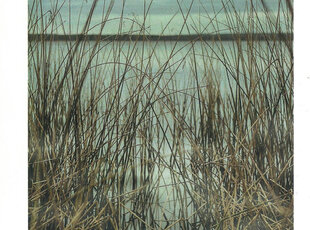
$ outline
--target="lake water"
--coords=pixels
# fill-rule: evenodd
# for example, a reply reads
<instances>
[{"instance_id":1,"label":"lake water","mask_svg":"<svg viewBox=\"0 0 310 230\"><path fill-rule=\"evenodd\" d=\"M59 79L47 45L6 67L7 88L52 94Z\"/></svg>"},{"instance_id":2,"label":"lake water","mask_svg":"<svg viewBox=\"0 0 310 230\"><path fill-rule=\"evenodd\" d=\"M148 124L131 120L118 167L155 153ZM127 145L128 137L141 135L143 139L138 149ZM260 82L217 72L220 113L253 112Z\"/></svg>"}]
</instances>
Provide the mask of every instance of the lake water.
<instances>
[{"instance_id":1,"label":"lake water","mask_svg":"<svg viewBox=\"0 0 310 230\"><path fill-rule=\"evenodd\" d=\"M153 192L158 201L159 211L154 218L163 220L162 213L170 220L177 219L178 211L181 206L186 206L190 216L195 210L189 195L184 187L188 180L197 180L190 174L185 179L179 176L186 169L191 170L191 155L195 148L189 136L184 135L181 143L174 143L174 130L168 130L173 128L175 124L175 118L169 103L173 102L176 108L190 110L191 106L198 98L198 90L213 89L224 98L236 93L239 86L246 92L248 85L253 84L251 74L250 69L259 69L263 70L252 74L261 74L261 78L265 77L264 70L270 69L270 56L277 51L272 49L264 42L258 42L252 43L242 42L238 45L234 42L124 42L102 42L94 49L95 42L81 43L72 60L73 68L68 71L65 84L68 89L68 99L72 90L72 86L85 76L81 99L87 101L90 97L90 88L96 85L98 92L110 92L103 95L99 102L103 111L108 105L112 95L120 96L120 107L130 103L130 98L137 98L136 92L142 88L141 108L149 102L154 103L152 115L156 111L166 132L155 130L158 134L153 137L148 150L137 147L136 152L132 160L132 166L137 174L137 188L144 185L138 176L141 170L142 152L152 152L152 157L146 158L153 161L153 174L150 180L157 187ZM57 76L54 80L49 78L49 84L54 84L65 75L66 66L71 48L74 47L74 43L64 42L46 43L46 52L51 51L50 58L43 60L40 53L34 53L34 59L29 59L29 87L34 91L37 87L37 80L34 73L38 70L34 69L36 58L46 63L45 69L39 69L41 75ZM132 192L133 185L129 182L133 176L132 171L128 169L126 176L128 182L124 194ZM144 141L143 137L136 134L136 146L141 146ZM40 43L31 42L29 46L42 48ZM184 169L177 166L173 161L183 162ZM154 117L147 122L158 124L158 120ZM255 62L251 61L254 57L252 48L261 55L255 54ZM240 51L243 55L243 63L238 63L240 59ZM180 200L181 195L184 203L175 203L176 199ZM235 80L236 76L241 80L238 87ZM285 44L276 47L286 50ZM119 84L122 84L122 91L117 91ZM268 85L267 91L272 89L272 85ZM250 67L254 62L257 67ZM153 156L160 154L160 159ZM155 129L159 129L158 125L154 125ZM180 190L176 192L176 184ZM112 192L108 194L112 200ZM185 111L184 116L190 113ZM99 129L102 123L98 123ZM178 151L177 154L170 151ZM193 101L187 99L192 97ZM176 225L176 229L181 226ZM93 54L94 58L90 59Z\"/></svg>"}]
</instances>

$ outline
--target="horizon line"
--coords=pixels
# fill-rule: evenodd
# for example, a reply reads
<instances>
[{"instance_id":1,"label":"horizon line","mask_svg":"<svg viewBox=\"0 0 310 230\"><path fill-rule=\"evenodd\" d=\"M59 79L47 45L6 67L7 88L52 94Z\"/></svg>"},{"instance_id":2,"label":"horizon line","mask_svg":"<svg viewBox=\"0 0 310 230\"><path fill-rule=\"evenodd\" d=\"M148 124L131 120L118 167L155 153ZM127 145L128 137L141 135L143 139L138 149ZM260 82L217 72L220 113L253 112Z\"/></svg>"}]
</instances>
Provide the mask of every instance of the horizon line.
<instances>
[{"instance_id":1,"label":"horizon line","mask_svg":"<svg viewBox=\"0 0 310 230\"><path fill-rule=\"evenodd\" d=\"M145 35L123 34L104 34L106 35L90 34L85 35L83 34L69 34L71 35L63 34L28 34L28 41L39 41L43 39L45 40L58 41L72 41L81 40L96 41L100 40L109 41L192 41L196 40L221 41L226 41L243 40L241 41L252 40L260 41L269 40L278 40L282 41L287 40L293 40L293 33L221 33L217 34L203 34L181 35Z\"/></svg>"}]
</instances>

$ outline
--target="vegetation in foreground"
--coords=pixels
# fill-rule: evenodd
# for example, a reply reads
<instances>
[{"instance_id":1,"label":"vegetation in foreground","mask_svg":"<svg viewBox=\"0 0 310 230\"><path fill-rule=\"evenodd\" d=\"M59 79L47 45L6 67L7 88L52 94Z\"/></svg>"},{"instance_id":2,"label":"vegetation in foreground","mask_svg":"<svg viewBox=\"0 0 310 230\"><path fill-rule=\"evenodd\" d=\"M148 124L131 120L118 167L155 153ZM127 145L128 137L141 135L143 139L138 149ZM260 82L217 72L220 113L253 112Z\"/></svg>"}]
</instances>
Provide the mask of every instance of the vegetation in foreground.
<instances>
[{"instance_id":1,"label":"vegetation in foreground","mask_svg":"<svg viewBox=\"0 0 310 230\"><path fill-rule=\"evenodd\" d=\"M230 1L222 2L225 11L229 6L231 13L227 14L227 28L234 34L249 34L249 38L244 42L236 37L228 50L222 41L211 43L200 38L184 43L172 42L172 47L166 50L166 60L158 59L155 48L161 43L153 41L150 47L148 41L114 42L103 43L98 40L90 44L80 36L74 41L67 41L62 48L51 38L29 43L29 229L280 229L293 229L293 62L292 41L290 37L283 41L268 39L264 42L254 42L250 34L255 32L268 33L292 32L292 12L289 1L279 1L279 11L274 15L265 7L263 11L265 18L263 23L255 7L248 1L248 13L253 20L243 20ZM29 34L45 34L51 28L61 28L61 18L56 6L50 19L46 20L41 6L42 2L38 0L29 6ZM190 60L191 69L187 77L187 87L178 88L177 72L182 70L185 60ZM90 23L97 1L94 0L87 19L82 34L89 34ZM105 9L100 27L102 32L114 1ZM189 51L179 60L173 59L179 51L180 43ZM189 12L182 12L184 17L184 31L189 25ZM142 35L146 33L142 23L141 29L132 33ZM224 94L220 80L228 83ZM207 26L218 28L217 19Z\"/></svg>"}]
</instances>

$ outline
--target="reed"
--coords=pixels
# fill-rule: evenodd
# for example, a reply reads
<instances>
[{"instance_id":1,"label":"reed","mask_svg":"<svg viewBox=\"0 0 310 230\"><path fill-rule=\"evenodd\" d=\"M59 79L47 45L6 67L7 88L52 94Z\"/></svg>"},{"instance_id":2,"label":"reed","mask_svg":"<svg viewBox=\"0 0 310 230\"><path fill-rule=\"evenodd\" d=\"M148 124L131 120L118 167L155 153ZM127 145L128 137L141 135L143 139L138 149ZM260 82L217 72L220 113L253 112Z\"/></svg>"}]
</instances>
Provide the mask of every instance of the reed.
<instances>
[{"instance_id":1,"label":"reed","mask_svg":"<svg viewBox=\"0 0 310 230\"><path fill-rule=\"evenodd\" d=\"M226 11L225 26L234 37L227 47L227 41L210 41L203 38L205 26L190 21L190 9L184 12L181 3L177 1L184 23L174 41L148 40L146 23L151 3L144 2L144 18L142 22L132 20L132 29L124 31L123 22L128 20L122 13L119 17L119 35L132 33L134 39L130 41L115 40L101 41L100 37L89 42L84 35L61 42L54 40L53 34L72 34L72 30L66 31L60 11L63 2L55 1L48 18L42 7L42 1L35 0L29 6L29 34L37 34L41 38L28 42L29 78L28 110L29 148L28 160L29 229L269 229L293 229L293 60L292 37L288 36L279 41L281 34L292 33L293 10L290 1L279 1L277 13L271 12L265 2L261 0L262 9L258 9L252 1L248 1L246 15L252 20L246 20L245 13L238 12L232 1L222 1L222 11ZM110 18L113 5L113 0L102 7L102 22L97 26L101 35ZM98 1L94 0L84 23L82 35L92 34L91 21ZM206 10L202 13L212 19L208 27L221 31L220 21ZM190 31L189 26L195 29L197 36L190 41L180 41L183 31ZM258 41L252 35L258 33L266 40ZM180 80L180 71L186 76ZM163 28L162 35L167 28L168 24Z\"/></svg>"}]
</instances>

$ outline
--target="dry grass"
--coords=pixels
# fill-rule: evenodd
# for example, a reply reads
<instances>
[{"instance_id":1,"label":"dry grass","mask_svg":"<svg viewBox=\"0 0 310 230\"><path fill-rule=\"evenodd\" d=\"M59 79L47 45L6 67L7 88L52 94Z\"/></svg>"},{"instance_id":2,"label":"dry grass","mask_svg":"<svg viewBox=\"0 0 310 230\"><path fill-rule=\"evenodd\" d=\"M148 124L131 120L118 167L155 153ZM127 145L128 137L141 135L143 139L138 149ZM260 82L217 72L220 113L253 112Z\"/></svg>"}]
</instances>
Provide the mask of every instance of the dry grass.
<instances>
[{"instance_id":1,"label":"dry grass","mask_svg":"<svg viewBox=\"0 0 310 230\"><path fill-rule=\"evenodd\" d=\"M236 10L226 14L227 28L237 36L229 43L198 40L187 42L106 42L90 42L80 39L61 43L43 39L29 44L29 229L280 229L293 229L293 56L291 39L280 42L276 40L254 41L250 35L254 32L267 33L271 31L275 33L292 32L292 9L279 0L279 11L273 16L266 7L263 12L267 22L262 22L254 5L248 4L248 14L252 15L253 21L246 21ZM53 28L61 27L61 18L56 7L61 7L60 2L55 4L50 21L45 20L40 1L34 1L34 5L29 6L29 34L45 34ZM94 0L83 30L84 35L89 33L90 23L97 1ZM109 19L112 4L104 7L100 33ZM182 30L188 30L190 13L181 11L184 21ZM222 1L224 10L234 9L234 5L229 1ZM242 33L249 33L247 42L241 42L237 35ZM209 26L219 31L219 25L216 17ZM139 31L130 31L137 34L145 34L144 20ZM185 79L180 82L178 73L184 71ZM149 5L146 5L145 19L148 14ZM157 47L166 54L158 54ZM186 73L183 66L189 66ZM125 19L120 15L121 22Z\"/></svg>"}]
</instances>

